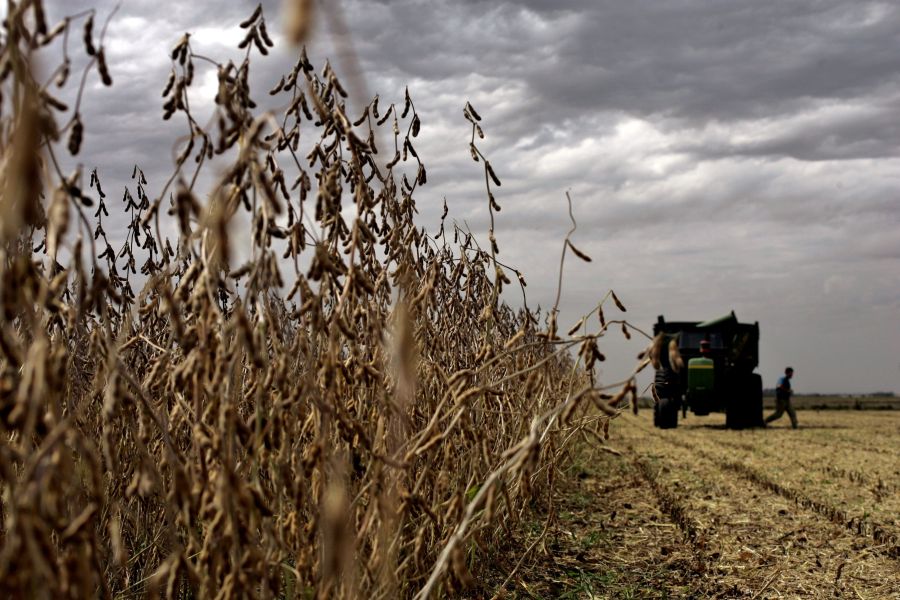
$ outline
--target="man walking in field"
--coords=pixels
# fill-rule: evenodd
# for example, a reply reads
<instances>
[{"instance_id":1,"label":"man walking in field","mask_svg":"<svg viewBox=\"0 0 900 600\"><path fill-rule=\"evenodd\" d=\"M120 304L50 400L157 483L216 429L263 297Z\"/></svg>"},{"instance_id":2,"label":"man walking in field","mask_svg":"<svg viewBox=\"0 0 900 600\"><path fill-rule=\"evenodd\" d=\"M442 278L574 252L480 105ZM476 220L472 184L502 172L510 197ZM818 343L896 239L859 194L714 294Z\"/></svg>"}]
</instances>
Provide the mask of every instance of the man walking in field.
<instances>
[{"instance_id":1,"label":"man walking in field","mask_svg":"<svg viewBox=\"0 0 900 600\"><path fill-rule=\"evenodd\" d=\"M783 376L779 378L776 390L776 411L764 420L767 424L782 417L785 411L788 413L793 429L798 429L798 424L796 414L791 404L792 387L791 386L791 379L793 375L793 367L787 367Z\"/></svg>"}]
</instances>

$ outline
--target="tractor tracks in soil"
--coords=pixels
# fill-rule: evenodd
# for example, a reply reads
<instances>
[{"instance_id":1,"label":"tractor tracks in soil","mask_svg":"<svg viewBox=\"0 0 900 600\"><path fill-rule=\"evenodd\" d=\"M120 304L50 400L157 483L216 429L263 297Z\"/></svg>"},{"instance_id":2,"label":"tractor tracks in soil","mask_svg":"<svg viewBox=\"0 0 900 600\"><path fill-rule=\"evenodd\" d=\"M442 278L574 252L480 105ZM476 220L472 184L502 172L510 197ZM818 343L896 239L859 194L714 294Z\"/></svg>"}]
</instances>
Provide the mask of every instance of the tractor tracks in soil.
<instances>
[{"instance_id":1,"label":"tractor tracks in soil","mask_svg":"<svg viewBox=\"0 0 900 600\"><path fill-rule=\"evenodd\" d=\"M893 558L900 558L900 527L896 521L900 511L900 489L891 473L891 466L896 471L896 462L870 458L862 463L869 473L848 466L861 463L858 457L848 452L846 448L835 448L822 452L806 447L806 440L790 438L779 440L778 446L770 445L762 431L750 432L730 432L738 436L751 436L756 443L749 443L722 437L707 437L704 443L715 447L712 457L709 450L704 450L708 459L717 461L721 466L750 481L811 510L861 536L870 538L884 553ZM677 443L696 445L697 431L686 430L686 440L678 439Z\"/></svg>"},{"instance_id":2,"label":"tractor tracks in soil","mask_svg":"<svg viewBox=\"0 0 900 600\"><path fill-rule=\"evenodd\" d=\"M681 430L663 431L653 429L645 419L629 419L618 429L637 469L642 472L665 512L680 526L686 540L693 545L699 560L708 560L719 579L719 587L743 591L731 597L767 597L767 593L815 597L859 597L857 589L879 594L860 597L895 597L900 591L898 577L884 577L883 573L896 573L900 553L894 526L868 518L858 518L797 488L784 484L759 469L734 458L734 446L705 439L702 432L679 437ZM749 447L742 449L749 455L757 450Z\"/></svg>"},{"instance_id":3,"label":"tractor tracks in soil","mask_svg":"<svg viewBox=\"0 0 900 600\"><path fill-rule=\"evenodd\" d=\"M692 557L691 568L694 573L705 577L712 576L704 587L708 596L715 598L725 597L729 594L735 595L740 593L734 586L728 587L716 581L714 569L721 553L715 547L705 529L692 515L690 509L686 507L681 496L671 486L667 485L647 459L642 457L631 444L625 444L630 461L654 496L658 507L679 530L684 542L690 549Z\"/></svg>"},{"instance_id":4,"label":"tractor tracks in soil","mask_svg":"<svg viewBox=\"0 0 900 600\"><path fill-rule=\"evenodd\" d=\"M847 512L828 503L817 500L800 491L779 484L757 470L738 462L725 462L719 464L724 468L759 486L814 512L858 535L870 538L877 544L877 548L869 548L883 552L888 556L895 559L900 559L900 540L893 527L865 518L850 516Z\"/></svg>"},{"instance_id":5,"label":"tractor tracks in soil","mask_svg":"<svg viewBox=\"0 0 900 600\"><path fill-rule=\"evenodd\" d=\"M639 416L623 415L614 421L606 447L600 449L585 444L573 450L573 465L560 475L555 494L555 518L545 541L532 553L506 591L506 598L550 599L597 598L718 598L722 599L827 598L867 599L900 598L900 573L896 515L886 518L900 499L894 491L900 486L900 470L887 453L861 450L845 439L830 444L827 438L841 427L842 438L858 437L862 442L882 425L880 443L900 442L900 432L890 432L897 416L848 415L842 417L802 415L812 426L798 435L785 428L742 432L723 430L713 415L704 424L663 431L654 428L646 411ZM510 544L517 548L533 539L533 534ZM862 506L873 506L874 514L860 513ZM539 531L543 524L535 522L531 529ZM501 566L504 580L509 567Z\"/></svg>"},{"instance_id":6,"label":"tractor tracks in soil","mask_svg":"<svg viewBox=\"0 0 900 600\"><path fill-rule=\"evenodd\" d=\"M668 436L668 442L694 452L699 456L723 469L736 475L765 490L769 491L795 503L801 507L807 509L861 537L870 539L874 544L873 549L883 553L890 558L900 560L900 537L895 526L880 522L870 517L855 515L829 502L812 497L808 492L779 482L760 469L751 466L744 461L723 459L696 444L677 439L667 432L663 436ZM710 444L726 445L717 440L711 440Z\"/></svg>"},{"instance_id":7,"label":"tractor tracks in soil","mask_svg":"<svg viewBox=\"0 0 900 600\"><path fill-rule=\"evenodd\" d=\"M711 442L725 449L741 451L752 454L761 455L773 461L782 462L786 461L798 468L814 471L824 477L841 479L868 492L879 502L888 496L900 493L900 485L890 482L892 476L887 469L880 471L867 464L868 473L850 466L841 466L841 461L845 460L848 465L859 464L858 459L851 459L843 449L831 447L820 452L811 452L807 449L806 455L800 459L793 451L803 443L777 448L759 442L751 443L734 440L712 439Z\"/></svg>"},{"instance_id":8,"label":"tractor tracks in soil","mask_svg":"<svg viewBox=\"0 0 900 600\"><path fill-rule=\"evenodd\" d=\"M859 440L846 436L833 436L828 439L807 439L807 445L828 449L834 449L835 447L852 448L853 452L859 454L868 454L879 455L895 459L900 460L900 450L874 445L864 440Z\"/></svg>"}]
</instances>

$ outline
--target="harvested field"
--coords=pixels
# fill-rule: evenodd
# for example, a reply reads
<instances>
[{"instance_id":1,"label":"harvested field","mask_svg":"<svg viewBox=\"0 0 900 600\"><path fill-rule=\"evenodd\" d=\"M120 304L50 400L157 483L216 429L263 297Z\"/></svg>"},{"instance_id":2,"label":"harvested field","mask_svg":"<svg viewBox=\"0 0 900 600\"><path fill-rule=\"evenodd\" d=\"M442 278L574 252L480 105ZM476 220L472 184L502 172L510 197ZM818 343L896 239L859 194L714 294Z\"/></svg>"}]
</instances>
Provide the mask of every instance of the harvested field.
<instances>
[{"instance_id":1,"label":"harvested field","mask_svg":"<svg viewBox=\"0 0 900 600\"><path fill-rule=\"evenodd\" d=\"M624 415L611 426L609 445L622 456L584 445L558 491L556 529L547 537L545 554L536 553L516 584L507 585L512 597L529 598L573 597L634 598L699 597L734 598L900 598L900 413L802 412L800 431L791 430L786 419L765 430L735 431L724 429L724 416L688 417L677 430L662 431L652 428L652 415L645 410L638 416Z\"/></svg>"}]
</instances>

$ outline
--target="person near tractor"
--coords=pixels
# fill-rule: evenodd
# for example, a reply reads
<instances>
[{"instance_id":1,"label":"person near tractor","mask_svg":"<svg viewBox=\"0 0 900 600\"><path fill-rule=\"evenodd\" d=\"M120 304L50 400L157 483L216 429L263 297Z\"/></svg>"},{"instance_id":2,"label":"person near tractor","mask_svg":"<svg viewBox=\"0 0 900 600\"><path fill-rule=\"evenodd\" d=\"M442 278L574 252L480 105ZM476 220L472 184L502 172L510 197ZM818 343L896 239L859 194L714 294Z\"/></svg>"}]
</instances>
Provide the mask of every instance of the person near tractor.
<instances>
[{"instance_id":1,"label":"person near tractor","mask_svg":"<svg viewBox=\"0 0 900 600\"><path fill-rule=\"evenodd\" d=\"M791 366L785 369L784 375L779 378L776 390L776 409L774 413L765 419L765 423L767 424L782 417L785 412L788 413L793 429L798 429L798 423L795 411L791 404L792 389L791 382L794 370Z\"/></svg>"}]
</instances>

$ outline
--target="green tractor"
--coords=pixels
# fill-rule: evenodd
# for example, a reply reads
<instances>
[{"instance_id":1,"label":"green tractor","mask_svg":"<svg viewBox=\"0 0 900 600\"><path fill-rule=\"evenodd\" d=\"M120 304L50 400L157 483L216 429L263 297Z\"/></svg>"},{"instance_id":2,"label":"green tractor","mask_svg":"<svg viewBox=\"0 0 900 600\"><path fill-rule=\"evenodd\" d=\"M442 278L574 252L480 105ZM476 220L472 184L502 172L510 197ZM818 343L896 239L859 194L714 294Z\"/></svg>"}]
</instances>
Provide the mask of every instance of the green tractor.
<instances>
[{"instance_id":1,"label":"green tractor","mask_svg":"<svg viewBox=\"0 0 900 600\"><path fill-rule=\"evenodd\" d=\"M736 429L763 427L762 376L753 372L758 364L759 323L747 324L739 323L733 311L724 317L704 322L667 321L660 315L653 329L662 348L671 348L670 352L659 352L654 382L655 399L654 424L660 428L677 428L679 409L686 418L688 409L699 417L715 412L726 412L726 427Z\"/></svg>"}]
</instances>

